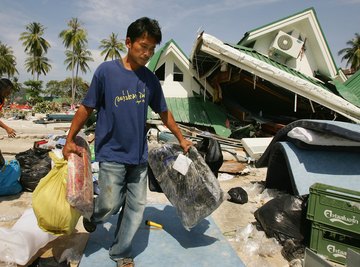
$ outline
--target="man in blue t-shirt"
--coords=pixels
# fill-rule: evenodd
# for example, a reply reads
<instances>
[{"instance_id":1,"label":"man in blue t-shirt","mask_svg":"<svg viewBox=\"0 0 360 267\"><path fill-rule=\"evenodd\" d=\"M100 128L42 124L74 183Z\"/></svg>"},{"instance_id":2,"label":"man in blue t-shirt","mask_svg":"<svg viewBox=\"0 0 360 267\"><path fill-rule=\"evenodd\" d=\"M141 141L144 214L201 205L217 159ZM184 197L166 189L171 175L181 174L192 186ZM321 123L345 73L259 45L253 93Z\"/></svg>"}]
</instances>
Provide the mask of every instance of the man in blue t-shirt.
<instances>
[{"instance_id":1,"label":"man in blue t-shirt","mask_svg":"<svg viewBox=\"0 0 360 267\"><path fill-rule=\"evenodd\" d=\"M100 163L99 176L100 193L95 200L94 211L91 221L84 219L84 228L90 232L95 230L97 224L105 221L112 215L118 213L121 208L113 243L109 251L110 258L117 262L117 266L128 267L134 266L131 244L134 236L141 222L146 202L147 182L147 156L146 121L148 105L159 114L163 122L177 138L185 153L193 143L184 138L166 104L160 83L155 75L144 66L154 53L155 48L161 41L162 36L158 21L144 17L135 21L128 27L125 44L128 50L127 55L122 59L104 62L95 71L89 90L73 119L63 151L66 160L71 152L81 155L81 149L74 144L75 137L95 108L97 112L97 117L95 133L95 149L96 161Z\"/></svg>"}]
</instances>

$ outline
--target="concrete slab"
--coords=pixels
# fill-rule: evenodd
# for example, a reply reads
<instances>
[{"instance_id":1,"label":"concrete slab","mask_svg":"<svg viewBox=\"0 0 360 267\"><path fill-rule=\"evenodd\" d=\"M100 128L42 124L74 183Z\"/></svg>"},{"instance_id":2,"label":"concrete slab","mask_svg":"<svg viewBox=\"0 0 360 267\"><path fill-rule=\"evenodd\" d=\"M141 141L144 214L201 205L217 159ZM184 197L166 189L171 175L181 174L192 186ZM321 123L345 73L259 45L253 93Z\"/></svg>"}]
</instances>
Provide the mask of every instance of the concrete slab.
<instances>
[{"instance_id":1,"label":"concrete slab","mask_svg":"<svg viewBox=\"0 0 360 267\"><path fill-rule=\"evenodd\" d=\"M242 137L241 142L244 148L251 158L255 160L258 160L262 155L271 142L272 141L272 137L260 137L258 138L243 138Z\"/></svg>"},{"instance_id":2,"label":"concrete slab","mask_svg":"<svg viewBox=\"0 0 360 267\"><path fill-rule=\"evenodd\" d=\"M173 206L160 204L151 204L146 207L144 214L143 222L135 237L134 246L135 262L137 267L148 266L175 266L179 267L198 266L236 266L241 267L245 265L222 234L210 215L189 231L186 230L182 225ZM109 222L99 225L96 231L91 234L79 266L82 267L91 266L112 267L116 264L109 258L108 251L113 239L113 234L116 224L117 216L113 216ZM150 220L163 225L163 230L145 225L145 220Z\"/></svg>"}]
</instances>

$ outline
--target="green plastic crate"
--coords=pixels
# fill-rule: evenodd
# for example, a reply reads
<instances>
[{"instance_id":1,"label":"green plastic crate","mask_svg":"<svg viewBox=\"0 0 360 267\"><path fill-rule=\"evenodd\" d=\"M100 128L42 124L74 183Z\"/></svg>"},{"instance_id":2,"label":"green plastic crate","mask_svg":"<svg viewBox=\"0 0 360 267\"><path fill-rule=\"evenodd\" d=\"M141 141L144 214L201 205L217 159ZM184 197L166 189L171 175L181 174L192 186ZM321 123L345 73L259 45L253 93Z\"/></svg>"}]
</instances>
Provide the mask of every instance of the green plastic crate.
<instances>
[{"instance_id":1,"label":"green plastic crate","mask_svg":"<svg viewBox=\"0 0 360 267\"><path fill-rule=\"evenodd\" d=\"M360 234L360 192L327 185L318 183L314 183L310 188L310 192L308 202L307 215L307 219L316 222L357 234Z\"/></svg>"},{"instance_id":2,"label":"green plastic crate","mask_svg":"<svg viewBox=\"0 0 360 267\"><path fill-rule=\"evenodd\" d=\"M335 228L313 222L311 228L310 249L314 251L318 254L325 256L329 260L342 264L346 264L347 249L350 248L360 253L360 236L352 233Z\"/></svg>"}]
</instances>

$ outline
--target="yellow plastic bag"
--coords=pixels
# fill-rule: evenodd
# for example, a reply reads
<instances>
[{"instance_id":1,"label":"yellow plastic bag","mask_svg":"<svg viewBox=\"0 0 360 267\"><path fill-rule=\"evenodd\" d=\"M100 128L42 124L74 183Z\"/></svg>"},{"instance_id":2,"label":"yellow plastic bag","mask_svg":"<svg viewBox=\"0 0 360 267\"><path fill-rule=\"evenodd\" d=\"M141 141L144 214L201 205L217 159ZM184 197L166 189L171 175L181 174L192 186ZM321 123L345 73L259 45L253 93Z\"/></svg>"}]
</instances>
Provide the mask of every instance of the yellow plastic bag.
<instances>
[{"instance_id":1,"label":"yellow plastic bag","mask_svg":"<svg viewBox=\"0 0 360 267\"><path fill-rule=\"evenodd\" d=\"M54 166L45 177L41 179L33 193L32 206L38 222L38 224L41 229L54 235L70 234L74 231L80 216L80 213L70 206L66 199L67 160L57 158L53 152L49 152L49 155L55 164Z\"/></svg>"}]
</instances>

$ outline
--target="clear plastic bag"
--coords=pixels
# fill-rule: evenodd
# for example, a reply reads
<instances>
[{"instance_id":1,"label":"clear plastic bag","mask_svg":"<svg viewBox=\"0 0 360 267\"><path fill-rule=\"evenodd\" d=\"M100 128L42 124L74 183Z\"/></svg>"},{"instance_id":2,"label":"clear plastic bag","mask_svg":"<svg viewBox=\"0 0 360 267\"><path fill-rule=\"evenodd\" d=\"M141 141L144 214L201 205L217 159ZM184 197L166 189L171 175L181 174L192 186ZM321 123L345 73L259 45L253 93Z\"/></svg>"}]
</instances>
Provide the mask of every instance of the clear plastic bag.
<instances>
[{"instance_id":1,"label":"clear plastic bag","mask_svg":"<svg viewBox=\"0 0 360 267\"><path fill-rule=\"evenodd\" d=\"M173 165L179 154L184 153L180 145L168 143L161 147L153 149L149 151L149 164L155 177L167 198L175 208L178 215L184 227L189 229L195 226L203 219L209 215L220 206L224 199L224 194L217 179L203 158L195 147L191 147L189 151L186 155L192 161L185 176L174 169Z\"/></svg>"},{"instance_id":2,"label":"clear plastic bag","mask_svg":"<svg viewBox=\"0 0 360 267\"><path fill-rule=\"evenodd\" d=\"M93 184L92 170L91 165L91 154L90 149L88 143L83 136L77 135L75 141L76 145L82 148L83 152L81 157L76 154L72 153L69 155L68 162L67 192L66 194L68 202L76 209L85 217L89 219L93 212L93 197L94 193Z\"/></svg>"}]
</instances>

